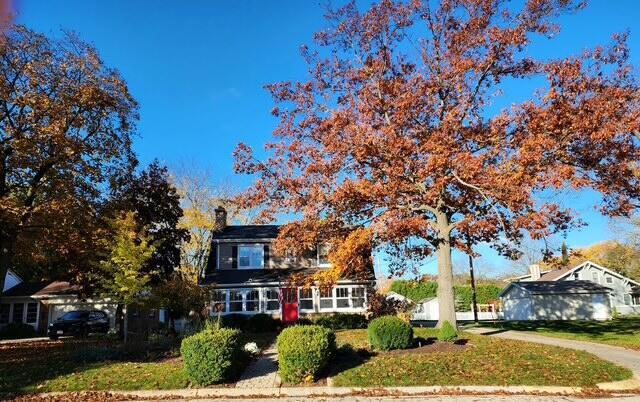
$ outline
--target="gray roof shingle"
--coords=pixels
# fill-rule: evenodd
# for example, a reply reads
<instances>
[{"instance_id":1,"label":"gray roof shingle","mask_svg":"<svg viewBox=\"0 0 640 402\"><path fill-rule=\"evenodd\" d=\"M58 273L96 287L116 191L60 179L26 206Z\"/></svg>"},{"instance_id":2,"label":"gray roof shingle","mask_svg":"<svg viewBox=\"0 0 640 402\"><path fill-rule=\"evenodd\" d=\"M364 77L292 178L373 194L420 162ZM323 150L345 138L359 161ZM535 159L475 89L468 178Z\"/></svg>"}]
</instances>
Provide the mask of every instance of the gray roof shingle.
<instances>
[{"instance_id":1,"label":"gray roof shingle","mask_svg":"<svg viewBox=\"0 0 640 402\"><path fill-rule=\"evenodd\" d=\"M250 239L275 239L278 235L281 225L230 225L232 226L227 226L221 230L213 234L212 238L219 240Z\"/></svg>"},{"instance_id":2,"label":"gray roof shingle","mask_svg":"<svg viewBox=\"0 0 640 402\"><path fill-rule=\"evenodd\" d=\"M609 293L611 289L590 281L580 280L575 280L571 281L541 281L519 282L512 284L523 288L533 294L580 294L603 293Z\"/></svg>"}]
</instances>

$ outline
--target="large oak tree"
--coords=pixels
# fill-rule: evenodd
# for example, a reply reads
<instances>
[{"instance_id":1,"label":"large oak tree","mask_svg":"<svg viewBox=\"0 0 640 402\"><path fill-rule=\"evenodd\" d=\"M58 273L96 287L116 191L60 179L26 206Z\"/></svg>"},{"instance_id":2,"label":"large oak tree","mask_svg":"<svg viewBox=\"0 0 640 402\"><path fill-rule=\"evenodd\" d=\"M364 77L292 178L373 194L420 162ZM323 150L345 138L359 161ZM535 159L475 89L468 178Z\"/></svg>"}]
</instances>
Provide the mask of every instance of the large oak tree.
<instances>
[{"instance_id":1,"label":"large oak tree","mask_svg":"<svg viewBox=\"0 0 640 402\"><path fill-rule=\"evenodd\" d=\"M246 205L262 207L261 219L274 219L278 213L292 213L301 218L281 233L288 248L306 247L316 240L331 241L337 249L371 239L375 245L410 260L437 255L441 325L446 320L455 323L454 300L452 289L452 248L471 253L468 247L485 241L507 256L514 256L524 231L536 239L571 226L576 214L540 193L561 189L593 189L602 196L601 211L608 215L628 215L640 197L640 181L632 172L640 158L640 148L636 136L640 124L639 89L629 62L625 34L615 35L610 45L596 47L569 57L544 59L532 57L529 48L534 41L552 38L559 28L553 21L562 13L577 11L581 6L570 0L529 0L516 4L500 0L382 1L361 12L353 2L328 14L329 27L315 36L316 47L302 49L309 66L309 80L301 82L279 82L268 87L277 103L272 113L280 119L266 160L257 160L249 146L241 144L236 152L238 172L258 175L255 184L243 198ZM512 89L519 81L541 85L528 99L497 112L492 106L507 80ZM350 266L336 266L336 270L358 269ZM357 228L349 234L343 228Z\"/></svg>"},{"instance_id":2,"label":"large oak tree","mask_svg":"<svg viewBox=\"0 0 640 402\"><path fill-rule=\"evenodd\" d=\"M0 277L2 282L6 268L16 264L29 267L59 266L63 263L68 276L75 270L79 275L99 242L100 210L109 185L116 178L130 172L135 165L135 158L131 149L132 135L137 117L138 106L118 72L104 65L95 49L71 34L65 34L54 40L17 24L2 33L2 43L0 47ZM37 275L42 279L53 276L42 272Z\"/></svg>"}]
</instances>

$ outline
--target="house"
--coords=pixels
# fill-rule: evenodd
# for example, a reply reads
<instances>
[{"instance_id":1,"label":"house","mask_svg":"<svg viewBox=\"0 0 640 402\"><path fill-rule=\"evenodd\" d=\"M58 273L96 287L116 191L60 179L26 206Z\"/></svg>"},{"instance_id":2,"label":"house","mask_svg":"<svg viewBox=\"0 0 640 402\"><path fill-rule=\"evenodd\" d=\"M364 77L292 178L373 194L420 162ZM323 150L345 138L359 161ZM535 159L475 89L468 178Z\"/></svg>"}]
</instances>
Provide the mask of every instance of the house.
<instances>
[{"instance_id":1,"label":"house","mask_svg":"<svg viewBox=\"0 0 640 402\"><path fill-rule=\"evenodd\" d=\"M586 280L572 280L568 281L523 281L510 283L500 294L504 309L504 320L606 320L611 318L611 310L609 300L611 289L602 285Z\"/></svg>"},{"instance_id":2,"label":"house","mask_svg":"<svg viewBox=\"0 0 640 402\"><path fill-rule=\"evenodd\" d=\"M106 312L110 319L112 329L115 325L115 315L117 304L107 299L92 299L80 300L75 287L64 281L45 282L25 282L15 272L8 270L5 277L4 287L0 296L0 328L9 323L16 322L26 323L34 327L37 333L44 334L48 324L69 311L85 309L94 310L100 310Z\"/></svg>"},{"instance_id":3,"label":"house","mask_svg":"<svg viewBox=\"0 0 640 402\"><path fill-rule=\"evenodd\" d=\"M590 261L587 261L572 268L556 269L541 271L539 265L531 265L529 274L513 278L509 281L528 282L532 281L539 282L577 281L578 280L589 281L604 286L610 290L609 297L610 304L612 311L623 315L640 313L640 283L638 282Z\"/></svg>"},{"instance_id":4,"label":"house","mask_svg":"<svg viewBox=\"0 0 640 402\"><path fill-rule=\"evenodd\" d=\"M250 315L262 313L281 318L284 322L296 322L299 317L321 313L362 313L366 311L368 290L374 286L375 280L372 266L370 274L359 278L342 278L334 287L303 287L291 285L293 277L306 276L331 268L327 258L329 248L325 245L320 245L315 249L300 257L275 256L271 253L272 243L279 234L280 225L227 225L227 214L224 208L220 207L216 209L216 224L219 229L214 233L207 267L200 281L200 285L209 285L214 288L210 309L212 315L237 313Z\"/></svg>"}]
</instances>

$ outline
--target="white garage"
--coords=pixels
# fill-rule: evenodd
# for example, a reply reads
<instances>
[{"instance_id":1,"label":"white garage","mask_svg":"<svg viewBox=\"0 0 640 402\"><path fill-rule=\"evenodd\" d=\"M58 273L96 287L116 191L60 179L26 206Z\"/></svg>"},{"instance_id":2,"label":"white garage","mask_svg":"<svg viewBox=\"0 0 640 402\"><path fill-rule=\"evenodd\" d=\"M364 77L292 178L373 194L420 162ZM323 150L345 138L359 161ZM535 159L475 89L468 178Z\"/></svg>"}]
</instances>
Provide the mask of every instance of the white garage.
<instances>
[{"instance_id":1,"label":"white garage","mask_svg":"<svg viewBox=\"0 0 640 402\"><path fill-rule=\"evenodd\" d=\"M503 306L505 320L606 320L611 318L611 309L609 299L610 289L590 281L573 280L571 281L552 281L514 282L508 285L500 294Z\"/></svg>"}]
</instances>

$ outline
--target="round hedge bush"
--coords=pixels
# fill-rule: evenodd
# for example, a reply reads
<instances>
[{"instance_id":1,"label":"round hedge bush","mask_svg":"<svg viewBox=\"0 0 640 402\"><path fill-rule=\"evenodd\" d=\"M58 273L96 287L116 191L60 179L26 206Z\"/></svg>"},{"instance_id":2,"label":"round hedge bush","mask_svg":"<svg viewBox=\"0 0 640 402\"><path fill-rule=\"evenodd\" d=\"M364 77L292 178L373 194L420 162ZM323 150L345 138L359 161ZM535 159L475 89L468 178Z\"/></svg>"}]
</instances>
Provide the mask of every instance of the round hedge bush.
<instances>
[{"instance_id":1,"label":"round hedge bush","mask_svg":"<svg viewBox=\"0 0 640 402\"><path fill-rule=\"evenodd\" d=\"M205 386L224 381L234 375L242 352L240 342L240 331L235 329L227 328L206 329L194 335L183 339L180 351L183 358L185 371L191 381L199 385Z\"/></svg>"},{"instance_id":2,"label":"round hedge bush","mask_svg":"<svg viewBox=\"0 0 640 402\"><path fill-rule=\"evenodd\" d=\"M408 348L412 345L413 337L413 330L410 324L394 316L382 316L371 321L368 327L368 337L370 345L376 349L383 350L404 349Z\"/></svg>"},{"instance_id":3,"label":"round hedge bush","mask_svg":"<svg viewBox=\"0 0 640 402\"><path fill-rule=\"evenodd\" d=\"M279 367L280 375L284 383L294 384L313 381L321 370L325 367L334 351L335 351L335 335L333 331L327 328L316 325L297 325L286 329L282 331L277 340Z\"/></svg>"}]
</instances>

